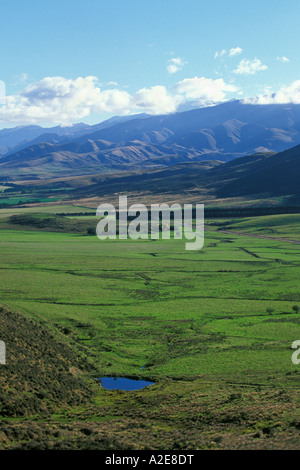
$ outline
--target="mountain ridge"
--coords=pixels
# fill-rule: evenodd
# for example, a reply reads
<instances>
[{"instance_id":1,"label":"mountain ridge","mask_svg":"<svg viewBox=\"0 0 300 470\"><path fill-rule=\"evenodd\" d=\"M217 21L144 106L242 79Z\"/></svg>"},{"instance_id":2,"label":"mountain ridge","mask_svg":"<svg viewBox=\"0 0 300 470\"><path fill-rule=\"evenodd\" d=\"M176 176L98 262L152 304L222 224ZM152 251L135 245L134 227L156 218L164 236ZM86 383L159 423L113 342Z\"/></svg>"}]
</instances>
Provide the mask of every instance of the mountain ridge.
<instances>
[{"instance_id":1,"label":"mountain ridge","mask_svg":"<svg viewBox=\"0 0 300 470\"><path fill-rule=\"evenodd\" d=\"M7 178L42 178L95 173L111 171L144 168L166 167L183 162L214 160L229 161L239 157L260 152L281 152L300 143L300 105L295 104L273 105L246 104L236 100L214 106L165 115L153 116L143 115L116 117L94 126L78 125L73 128L52 128L52 132L36 136L32 145L21 148L0 158L0 174ZM0 130L0 148L3 143ZM60 135L54 133L59 129ZM32 131L37 132L35 125Z\"/></svg>"}]
</instances>

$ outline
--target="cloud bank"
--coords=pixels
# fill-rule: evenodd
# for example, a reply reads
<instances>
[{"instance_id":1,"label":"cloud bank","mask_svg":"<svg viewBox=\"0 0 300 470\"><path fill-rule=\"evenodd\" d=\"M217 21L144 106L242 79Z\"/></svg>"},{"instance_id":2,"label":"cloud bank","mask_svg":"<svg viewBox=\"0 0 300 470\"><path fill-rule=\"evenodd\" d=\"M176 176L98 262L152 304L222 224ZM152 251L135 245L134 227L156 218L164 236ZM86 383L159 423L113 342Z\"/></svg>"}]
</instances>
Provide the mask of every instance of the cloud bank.
<instances>
[{"instance_id":1,"label":"cloud bank","mask_svg":"<svg viewBox=\"0 0 300 470\"><path fill-rule=\"evenodd\" d=\"M271 90L268 94L260 95L258 97L245 100L246 103L259 104L288 104L286 103L300 104L300 80L296 80L288 86L284 85L276 92L272 93Z\"/></svg>"},{"instance_id":2,"label":"cloud bank","mask_svg":"<svg viewBox=\"0 0 300 470\"><path fill-rule=\"evenodd\" d=\"M61 77L46 77L39 81L28 85L18 94L7 96L5 104L0 107L0 121L4 122L28 124L43 123L54 123L67 124L84 119L92 113L125 115L137 112L145 112L149 114L168 114L176 111L181 104L192 103L198 106L204 106L218 103L228 99L227 94L236 91L236 87L226 84L223 79L215 80L203 77L197 77L182 80L176 84L171 92L167 90L165 86L155 86L148 88L143 88L132 94L118 88L101 89L97 77L90 76L71 79Z\"/></svg>"},{"instance_id":3,"label":"cloud bank","mask_svg":"<svg viewBox=\"0 0 300 470\"><path fill-rule=\"evenodd\" d=\"M196 76L178 81L169 91L165 86L159 85L141 89L133 93L116 88L114 83L111 83L112 88L101 89L97 77L89 76L70 79L62 77L46 77L39 81L27 86L17 94L7 96L1 105L0 101L0 122L24 124L52 123L57 124L69 124L80 121L92 114L127 115L143 112L151 115L166 114L172 113L185 107L196 107L211 106L242 94L241 89L234 85L226 82L221 78L217 79ZM247 98L245 102L256 104L270 104L295 103L300 104L300 79L288 85L284 85L275 93L269 90L255 98ZM242 62L241 69L246 70L249 66L252 74L257 69L266 70L261 62L256 59L251 64Z\"/></svg>"},{"instance_id":4,"label":"cloud bank","mask_svg":"<svg viewBox=\"0 0 300 470\"><path fill-rule=\"evenodd\" d=\"M190 101L196 104L203 105L208 105L212 104L216 102L221 102L225 100L226 94L228 92L234 92L238 90L235 86L226 84L223 79L217 79L215 80L202 77L195 77L190 79L185 79L177 83L175 90L180 94L184 96L186 100Z\"/></svg>"},{"instance_id":5,"label":"cloud bank","mask_svg":"<svg viewBox=\"0 0 300 470\"><path fill-rule=\"evenodd\" d=\"M101 91L97 84L97 78L92 76L84 77L79 77L74 80L68 79L61 77L47 77L24 88L19 94L7 96L5 106L0 108L0 120L10 122L34 123L41 122L52 122L67 123L81 119L87 116L92 112L97 112L101 113L110 112L124 114L130 106L131 97L127 92L114 89Z\"/></svg>"}]
</instances>

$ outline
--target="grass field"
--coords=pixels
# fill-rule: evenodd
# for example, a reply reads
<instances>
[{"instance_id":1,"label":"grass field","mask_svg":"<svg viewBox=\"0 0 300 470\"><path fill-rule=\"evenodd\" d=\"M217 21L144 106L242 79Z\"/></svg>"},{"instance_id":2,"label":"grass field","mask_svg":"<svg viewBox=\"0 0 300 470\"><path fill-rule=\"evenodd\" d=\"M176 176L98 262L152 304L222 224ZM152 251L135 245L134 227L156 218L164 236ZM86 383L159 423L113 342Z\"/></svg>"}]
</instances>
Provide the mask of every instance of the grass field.
<instances>
[{"instance_id":1,"label":"grass field","mask_svg":"<svg viewBox=\"0 0 300 470\"><path fill-rule=\"evenodd\" d=\"M300 215L281 215L233 220L210 220L203 249L199 251L185 251L184 240L133 241L129 240L101 241L96 237L70 233L58 233L5 229L0 231L0 303L10 310L40 322L74 351L84 355L93 365L95 371L86 378L92 382L95 374L114 376L145 378L155 381L155 385L141 392L109 392L97 387L93 401L79 409L58 412L56 417L59 423L72 421L78 447L77 421L89 422L95 432L104 434L113 440L116 436L128 448L165 448L160 446L199 448L248 448L297 447L299 419L296 409L298 403L299 367L291 362L291 343L300 337L300 314L292 307L300 305L299 277L300 273L300 251L298 245L281 241L222 233L217 229L298 239ZM130 430L133 420L141 429L143 418L146 423L143 442ZM12 215L11 211L2 209L1 214ZM103 422L95 431L100 418Z\"/></svg>"},{"instance_id":2,"label":"grass field","mask_svg":"<svg viewBox=\"0 0 300 470\"><path fill-rule=\"evenodd\" d=\"M227 221L226 220L222 222L220 228L223 230L229 230L236 231L240 233L245 233L276 238L281 237L300 241L300 214L284 214L282 215L269 215L261 217L253 217L245 219L238 219Z\"/></svg>"}]
</instances>

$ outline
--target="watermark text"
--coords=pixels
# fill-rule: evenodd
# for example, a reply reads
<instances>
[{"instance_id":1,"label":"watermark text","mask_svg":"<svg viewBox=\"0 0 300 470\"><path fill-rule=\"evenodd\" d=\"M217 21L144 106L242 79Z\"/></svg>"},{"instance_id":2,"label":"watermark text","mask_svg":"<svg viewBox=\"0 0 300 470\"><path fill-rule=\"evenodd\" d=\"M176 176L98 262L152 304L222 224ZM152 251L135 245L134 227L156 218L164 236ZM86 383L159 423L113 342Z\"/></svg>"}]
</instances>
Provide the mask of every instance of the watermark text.
<instances>
[{"instance_id":1,"label":"watermark text","mask_svg":"<svg viewBox=\"0 0 300 470\"><path fill-rule=\"evenodd\" d=\"M112 204L105 203L98 206L96 215L102 218L96 226L96 234L100 240L113 239L125 239L129 238L134 240L141 239L159 239L160 237L165 240L171 238L171 232L174 239L180 239L184 238L189 241L185 243L185 250L200 250L204 244L204 204L196 204L194 208L192 204L184 204L183 207L179 204L175 203L170 206L166 203L158 204L151 204L150 210L144 204L134 204L128 207L127 202L127 196L120 196L118 212Z\"/></svg>"},{"instance_id":2,"label":"watermark text","mask_svg":"<svg viewBox=\"0 0 300 470\"><path fill-rule=\"evenodd\" d=\"M299 359L300 353L300 340L295 340L292 344L292 349L296 349L296 350L292 355L292 363L296 365L300 364L300 357Z\"/></svg>"}]
</instances>

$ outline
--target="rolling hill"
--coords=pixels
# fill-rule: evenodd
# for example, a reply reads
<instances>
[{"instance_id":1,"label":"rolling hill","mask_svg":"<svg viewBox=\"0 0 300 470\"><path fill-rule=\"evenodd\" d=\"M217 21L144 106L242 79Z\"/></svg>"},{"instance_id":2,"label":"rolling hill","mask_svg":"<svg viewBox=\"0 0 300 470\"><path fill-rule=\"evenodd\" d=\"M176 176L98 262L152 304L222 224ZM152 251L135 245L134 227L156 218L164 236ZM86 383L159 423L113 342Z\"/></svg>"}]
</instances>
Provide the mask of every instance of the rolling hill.
<instances>
[{"instance_id":1,"label":"rolling hill","mask_svg":"<svg viewBox=\"0 0 300 470\"><path fill-rule=\"evenodd\" d=\"M218 198L231 198L257 195L262 198L288 196L290 197L290 203L300 203L300 188L299 184L300 166L300 145L290 149L276 154L261 153L239 158L226 163L217 160L189 163L182 163L166 168L126 174L96 176L92 178L94 183L75 189L72 194L77 197L87 197L108 195L125 192L135 192L157 194L169 193L178 194L193 190L198 192L198 198L203 194Z\"/></svg>"},{"instance_id":2,"label":"rolling hill","mask_svg":"<svg viewBox=\"0 0 300 470\"><path fill-rule=\"evenodd\" d=\"M285 151L271 155L256 155L237 159L228 163L220 168L215 169L213 178L217 196L226 197L234 197L242 195L263 194L267 193L276 196L290 196L300 198L300 188L299 184L300 168L300 145L299 145Z\"/></svg>"}]
</instances>

